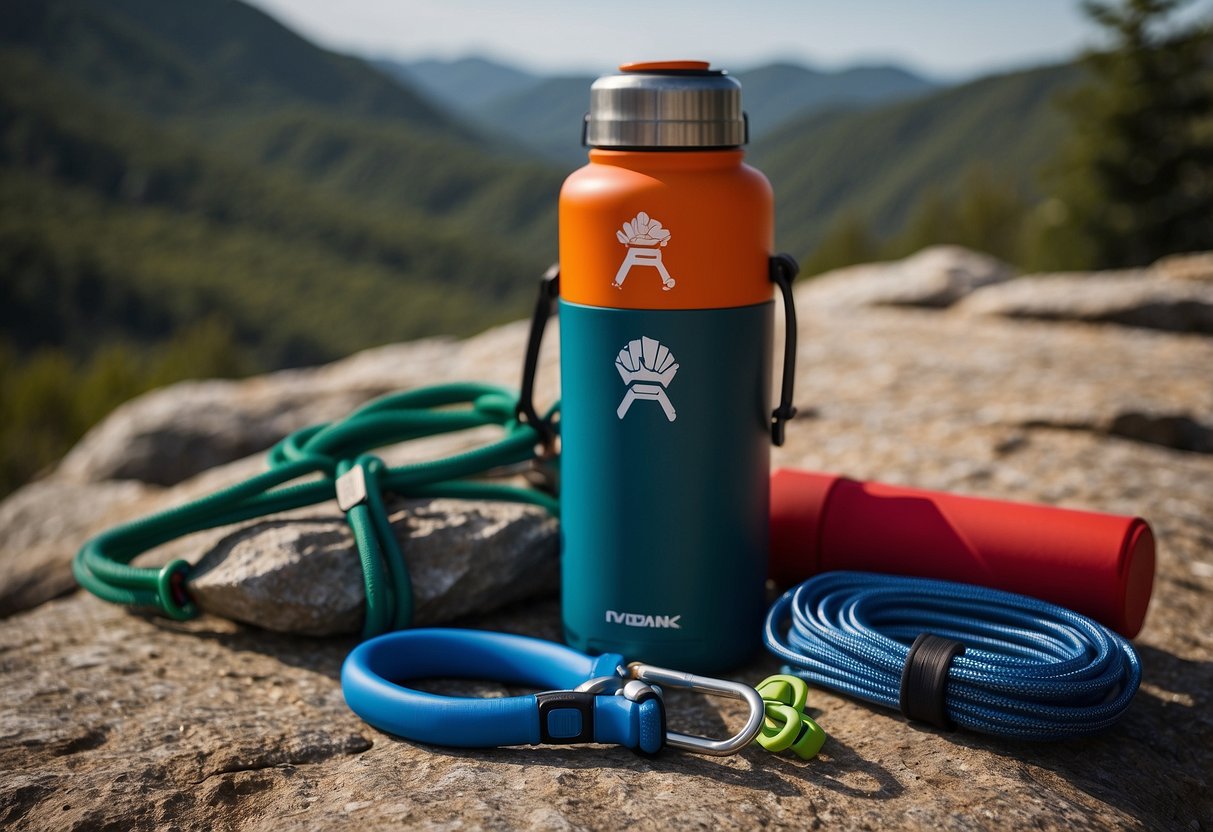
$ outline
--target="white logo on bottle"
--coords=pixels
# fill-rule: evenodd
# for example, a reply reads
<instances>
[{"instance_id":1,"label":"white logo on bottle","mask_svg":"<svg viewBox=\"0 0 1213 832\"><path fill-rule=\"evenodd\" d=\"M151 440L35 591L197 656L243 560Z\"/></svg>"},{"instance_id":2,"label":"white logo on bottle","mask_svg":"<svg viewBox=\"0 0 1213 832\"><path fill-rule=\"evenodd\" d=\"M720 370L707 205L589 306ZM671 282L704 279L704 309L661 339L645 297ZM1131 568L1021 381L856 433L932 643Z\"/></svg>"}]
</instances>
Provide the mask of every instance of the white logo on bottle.
<instances>
[{"instance_id":1,"label":"white logo on bottle","mask_svg":"<svg viewBox=\"0 0 1213 832\"><path fill-rule=\"evenodd\" d=\"M617 410L617 417L622 420L636 400L655 400L661 407L670 423L676 420L676 411L667 395L666 390L679 368L670 350L655 339L643 337L629 342L627 346L619 351L615 361L615 367L628 388Z\"/></svg>"},{"instance_id":2,"label":"white logo on bottle","mask_svg":"<svg viewBox=\"0 0 1213 832\"><path fill-rule=\"evenodd\" d=\"M633 268L642 266L656 269L661 279L663 290L667 291L675 287L675 281L670 275L662 261L662 253L660 249L665 247L671 238L670 230L662 227L659 221L650 217L646 212L641 211L631 220L624 223L621 230L615 232L619 242L627 247L627 253L616 274L613 285L620 289Z\"/></svg>"},{"instance_id":3,"label":"white logo on bottle","mask_svg":"<svg viewBox=\"0 0 1213 832\"><path fill-rule=\"evenodd\" d=\"M632 627L681 629L679 621L682 615L659 615L618 612L614 610L605 610L605 623L614 623Z\"/></svg>"}]
</instances>

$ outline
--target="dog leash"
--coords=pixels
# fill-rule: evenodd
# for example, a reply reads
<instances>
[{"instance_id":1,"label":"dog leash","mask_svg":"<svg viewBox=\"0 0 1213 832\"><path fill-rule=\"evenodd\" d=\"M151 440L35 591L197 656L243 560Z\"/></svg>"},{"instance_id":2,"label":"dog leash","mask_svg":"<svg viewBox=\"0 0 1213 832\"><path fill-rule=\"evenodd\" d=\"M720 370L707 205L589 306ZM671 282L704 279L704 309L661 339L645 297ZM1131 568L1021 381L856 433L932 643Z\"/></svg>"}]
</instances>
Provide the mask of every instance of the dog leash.
<instances>
[{"instance_id":1,"label":"dog leash","mask_svg":"<svg viewBox=\"0 0 1213 832\"><path fill-rule=\"evenodd\" d=\"M616 652L590 656L561 644L513 634L450 628L430 628L393 632L363 642L348 655L341 670L342 689L348 706L371 726L400 737L430 744L457 747L489 747L537 744L603 743L620 745L651 756L666 747L714 756L734 755L755 740L772 752L790 748L806 759L816 754L826 736L804 712L808 688L797 678L775 676L755 687L626 660ZM668 730L662 688L676 688L743 701L748 708L744 726L729 738L715 739ZM540 693L499 698L448 697L416 689L407 683L425 678L474 678L547 689Z\"/></svg>"}]
</instances>

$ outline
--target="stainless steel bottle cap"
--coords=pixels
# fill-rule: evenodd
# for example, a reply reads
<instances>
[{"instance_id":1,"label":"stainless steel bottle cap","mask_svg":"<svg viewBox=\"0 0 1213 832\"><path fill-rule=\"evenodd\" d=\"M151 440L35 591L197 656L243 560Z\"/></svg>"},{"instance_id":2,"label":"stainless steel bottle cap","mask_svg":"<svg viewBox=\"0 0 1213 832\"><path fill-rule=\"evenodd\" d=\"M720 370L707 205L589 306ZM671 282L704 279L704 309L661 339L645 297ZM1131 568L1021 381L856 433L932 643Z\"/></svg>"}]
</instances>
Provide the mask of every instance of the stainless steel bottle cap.
<instances>
[{"instance_id":1,"label":"stainless steel bottle cap","mask_svg":"<svg viewBox=\"0 0 1213 832\"><path fill-rule=\"evenodd\" d=\"M741 84L722 71L710 69L707 61L671 61L623 64L619 74L600 77L591 86L589 113L586 118L584 143L592 147L614 149L655 148L721 148L742 146L748 140L746 118L741 108Z\"/></svg>"}]
</instances>

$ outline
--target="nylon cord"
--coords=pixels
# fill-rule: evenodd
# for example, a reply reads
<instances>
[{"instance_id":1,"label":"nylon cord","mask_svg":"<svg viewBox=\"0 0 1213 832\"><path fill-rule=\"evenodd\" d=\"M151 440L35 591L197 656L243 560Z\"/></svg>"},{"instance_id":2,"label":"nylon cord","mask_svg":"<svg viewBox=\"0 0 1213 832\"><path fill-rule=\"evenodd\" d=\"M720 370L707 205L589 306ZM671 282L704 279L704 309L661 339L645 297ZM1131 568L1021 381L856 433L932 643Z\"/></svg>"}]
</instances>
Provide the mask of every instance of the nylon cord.
<instances>
[{"instance_id":1,"label":"nylon cord","mask_svg":"<svg viewBox=\"0 0 1213 832\"><path fill-rule=\"evenodd\" d=\"M1037 599L982 587L928 579L853 572L826 572L787 591L770 609L763 629L766 647L786 664L785 671L826 688L893 709L899 708L901 674L911 642L924 631L964 643L967 652L953 659L947 674L945 705L949 718L958 725L981 733L1035 740L1049 740L1088 735L1102 730L1120 718L1140 685L1142 668L1130 642L1085 616Z\"/></svg>"},{"instance_id":2,"label":"nylon cord","mask_svg":"<svg viewBox=\"0 0 1213 832\"><path fill-rule=\"evenodd\" d=\"M77 582L92 594L111 602L150 610L175 619L190 619L199 613L185 586L191 566L181 559L156 569L129 566L137 555L187 534L332 500L336 478L361 465L367 486L366 500L346 513L358 551L367 596L363 638L409 626L412 613L412 588L407 568L387 515L382 495L385 490L407 497L444 497L514 501L542 506L555 516L559 508L555 498L537 489L466 479L502 467L533 460L539 439L536 429L516 420L517 394L503 388L479 383L441 384L389 395L367 403L340 421L306 427L284 438L268 452L269 470L195 501L114 527L87 541L74 558L72 568ZM495 443L442 458L392 467L367 452L376 447L488 425L502 426L505 435Z\"/></svg>"}]
</instances>

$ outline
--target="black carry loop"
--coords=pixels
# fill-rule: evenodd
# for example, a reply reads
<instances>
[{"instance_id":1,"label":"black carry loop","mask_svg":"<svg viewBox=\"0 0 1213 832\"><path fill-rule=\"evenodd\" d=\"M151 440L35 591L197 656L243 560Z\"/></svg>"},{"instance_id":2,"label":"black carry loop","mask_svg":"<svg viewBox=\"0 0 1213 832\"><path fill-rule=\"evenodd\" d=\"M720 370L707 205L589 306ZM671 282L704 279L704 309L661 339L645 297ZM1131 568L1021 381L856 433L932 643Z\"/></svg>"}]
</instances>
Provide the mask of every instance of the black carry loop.
<instances>
[{"instance_id":1,"label":"black carry loop","mask_svg":"<svg viewBox=\"0 0 1213 832\"><path fill-rule=\"evenodd\" d=\"M533 311L525 356L517 415L520 421L533 427L539 435L546 451L551 453L555 447L556 430L550 422L539 415L534 404L534 387L543 335L559 295L559 265L553 264L540 280L538 296ZM797 262L788 254L782 253L769 258L769 279L779 287L783 301L785 316L785 348L779 404L771 414L771 436L773 445L783 446L786 423L798 415L793 403L797 341L797 321L792 289L792 284L799 270Z\"/></svg>"},{"instance_id":2,"label":"black carry loop","mask_svg":"<svg viewBox=\"0 0 1213 832\"><path fill-rule=\"evenodd\" d=\"M538 434L546 454L551 455L555 450L556 431L553 425L538 413L534 404L534 386L543 334L559 295L559 264L552 264L540 280L538 294L532 316L524 362L523 374L516 413L520 422L532 426Z\"/></svg>"},{"instance_id":3,"label":"black carry loop","mask_svg":"<svg viewBox=\"0 0 1213 832\"><path fill-rule=\"evenodd\" d=\"M797 346L797 322L792 289L792 284L800 269L794 258L784 252L769 258L770 280L778 285L782 295L785 313L785 346L780 400L777 408L773 411L771 423L772 442L776 447L784 444L786 423L798 415L793 400Z\"/></svg>"}]
</instances>

